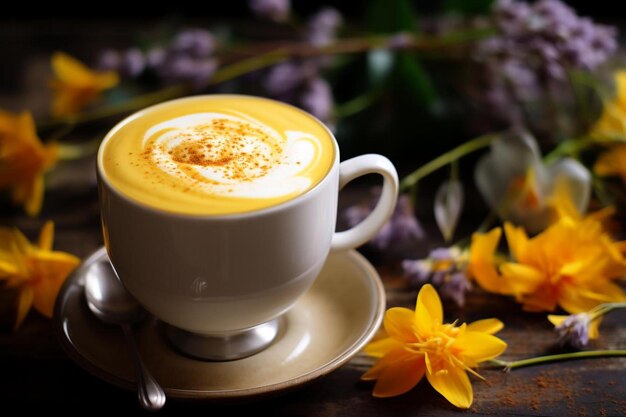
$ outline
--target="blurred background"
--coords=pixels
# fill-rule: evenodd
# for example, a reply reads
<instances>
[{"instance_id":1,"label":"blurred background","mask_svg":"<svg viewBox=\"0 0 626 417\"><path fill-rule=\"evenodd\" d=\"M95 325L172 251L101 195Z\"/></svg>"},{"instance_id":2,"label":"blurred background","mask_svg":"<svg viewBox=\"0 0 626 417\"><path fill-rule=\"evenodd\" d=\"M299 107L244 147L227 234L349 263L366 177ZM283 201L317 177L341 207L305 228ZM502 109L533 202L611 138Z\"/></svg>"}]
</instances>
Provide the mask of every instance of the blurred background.
<instances>
[{"instance_id":1,"label":"blurred background","mask_svg":"<svg viewBox=\"0 0 626 417\"><path fill-rule=\"evenodd\" d=\"M312 17L327 5L339 11L340 21L332 37L363 38L374 35L407 32L417 36L444 36L451 33L478 40L477 27L489 31L494 19L493 0L389 1L377 0L358 2L332 0L313 2L292 1L289 21L277 22L254 13L246 1L212 2L198 6L197 2L179 1L131 12L124 2L88 3L76 7L50 2L35 7L31 4L15 2L0 16L0 45L4 63L0 69L0 107L14 111L30 108L40 118L49 112L50 94L46 84L51 77L50 56L54 51L64 51L95 67L104 50L122 51L135 47L145 52L154 44L162 43L186 28L209 29L219 42L218 55L228 55L228 50L246 44L260 51L266 50L267 44L302 39ZM332 121L345 156L371 151L385 153L396 159L408 159L410 165L417 165L432 158L437 153L480 133L509 125L511 121L490 113L489 100L484 97L489 87L481 76L482 70L471 67L478 58L474 43L457 40L444 46L397 52L391 57L372 48L354 53L328 55L334 60L315 72L330 83L335 114ZM624 22L610 2L566 1L578 14L618 28ZM257 88L264 80L247 80L236 85L210 87L208 91L225 90L277 96ZM341 106L374 90L372 103L356 103L358 108ZM120 100L134 93L135 86L125 86L127 91L107 99ZM521 69L517 78L526 76ZM543 129L553 132L554 126ZM547 137L552 133L539 132Z\"/></svg>"},{"instance_id":2,"label":"blurred background","mask_svg":"<svg viewBox=\"0 0 626 417\"><path fill-rule=\"evenodd\" d=\"M240 93L266 96L292 103L316 115L335 132L344 158L368 152L381 153L391 158L404 176L433 158L480 135L520 127L532 133L544 151L589 132L600 114L603 98L612 95L612 72L623 63L619 30L624 21L610 2L559 1L467 0L413 1L408 0L320 1L253 0L203 3L181 1L130 11L124 2L84 3L79 8L49 2L37 7L27 3L12 3L0 18L0 45L4 64L0 68L0 108L12 112L31 110L42 142L57 140L80 147L81 156L95 149L94 144L124 115L152 103L182 95L205 93ZM95 70L117 72L121 82L73 114L50 113L54 92L49 88L52 77L51 58L55 52L64 52ZM62 201L77 190L93 194L95 181L89 158L70 170L56 169L48 173L47 189L59 191L49 201ZM432 220L431 202L438 185L454 171L472 196L474 154L437 173L440 178L420 184L420 198L427 204L417 205L418 214ZM468 199L467 210L485 210L481 199ZM19 213L19 209L3 203L4 213Z\"/></svg>"}]
</instances>

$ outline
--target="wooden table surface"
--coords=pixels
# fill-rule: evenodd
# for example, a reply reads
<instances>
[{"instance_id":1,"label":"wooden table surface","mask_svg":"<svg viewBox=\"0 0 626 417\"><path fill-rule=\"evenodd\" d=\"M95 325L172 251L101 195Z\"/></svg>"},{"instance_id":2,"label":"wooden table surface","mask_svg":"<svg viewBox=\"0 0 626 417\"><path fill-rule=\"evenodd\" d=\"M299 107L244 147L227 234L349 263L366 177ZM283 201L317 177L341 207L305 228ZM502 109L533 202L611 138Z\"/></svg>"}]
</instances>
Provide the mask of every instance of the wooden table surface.
<instances>
[{"instance_id":1,"label":"wooden table surface","mask_svg":"<svg viewBox=\"0 0 626 417\"><path fill-rule=\"evenodd\" d=\"M575 361L515 370L507 373L497 370L481 370L486 382L473 380L475 401L468 413L480 415L551 416L626 416L626 357ZM136 395L105 383L87 373L65 355L56 339L50 322L32 311L18 332L0 331L0 404L4 407L14 406L24 410L45 407L50 410L88 410L92 408L141 412L137 404ZM371 397L372 384L358 381L372 360L358 354L353 360L335 372L293 393L256 403L223 405L186 403L170 400L162 412L231 413L235 412L288 416L437 416L457 415L463 412L455 409L424 381L414 390L402 396L385 400ZM489 295L476 290L469 294L464 310L445 303L446 319L470 321L487 317L498 317L507 325L499 335L510 345L502 359L510 360L557 352L556 337L544 315L524 313L511 299ZM84 257L102 244L97 197L94 191L87 188L81 193L64 195L49 193L46 206L41 218L54 220L57 226L55 247ZM388 306L413 306L416 292L406 287L393 262L380 261L374 263L380 272L387 291ZM608 317L601 325L601 338L590 347L606 349L626 348L626 330L623 313L619 312ZM42 221L28 219L17 212L2 214L0 224L20 227L31 237L36 236ZM359 198L365 189L344 191L343 203ZM7 309L6 295L0 302L3 309Z\"/></svg>"}]
</instances>

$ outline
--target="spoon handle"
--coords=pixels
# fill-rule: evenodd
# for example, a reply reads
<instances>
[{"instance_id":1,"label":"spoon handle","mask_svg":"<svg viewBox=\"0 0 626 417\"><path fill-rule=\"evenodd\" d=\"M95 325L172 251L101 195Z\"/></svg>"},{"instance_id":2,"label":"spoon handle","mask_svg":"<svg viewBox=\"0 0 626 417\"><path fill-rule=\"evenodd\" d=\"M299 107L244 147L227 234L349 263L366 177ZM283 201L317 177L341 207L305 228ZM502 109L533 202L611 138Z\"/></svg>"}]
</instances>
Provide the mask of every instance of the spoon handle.
<instances>
[{"instance_id":1,"label":"spoon handle","mask_svg":"<svg viewBox=\"0 0 626 417\"><path fill-rule=\"evenodd\" d=\"M135 339L133 333L129 324L125 323L121 325L131 351L131 358L135 368L138 396L140 404L144 409L154 411L161 409L165 403L166 397L162 388L152 376L145 366L143 362Z\"/></svg>"}]
</instances>

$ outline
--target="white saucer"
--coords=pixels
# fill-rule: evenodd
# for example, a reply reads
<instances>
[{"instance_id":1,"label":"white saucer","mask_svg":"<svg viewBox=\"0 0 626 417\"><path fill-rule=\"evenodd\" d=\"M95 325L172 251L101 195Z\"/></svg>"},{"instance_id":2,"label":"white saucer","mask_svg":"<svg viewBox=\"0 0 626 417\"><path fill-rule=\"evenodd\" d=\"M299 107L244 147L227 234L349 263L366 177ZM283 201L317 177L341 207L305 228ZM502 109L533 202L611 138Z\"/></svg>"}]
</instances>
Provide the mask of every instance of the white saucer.
<instances>
[{"instance_id":1,"label":"white saucer","mask_svg":"<svg viewBox=\"0 0 626 417\"><path fill-rule=\"evenodd\" d=\"M163 327L153 316L135 327L135 334L145 363L170 398L180 398L212 400L262 396L292 389L316 379L338 368L352 358L372 337L381 323L385 307L385 294L377 272L366 259L354 250L330 255L320 275L313 286L285 315L285 330L270 347L250 357L230 362L209 362L197 360L179 354L171 347L163 333ZM135 390L133 367L130 361L126 343L120 328L102 323L90 313L85 301L83 288L85 275L96 270L94 264L108 261L105 249L101 248L85 260L63 286L56 302L54 324L59 340L69 356L90 373L106 381L127 389Z\"/></svg>"}]
</instances>

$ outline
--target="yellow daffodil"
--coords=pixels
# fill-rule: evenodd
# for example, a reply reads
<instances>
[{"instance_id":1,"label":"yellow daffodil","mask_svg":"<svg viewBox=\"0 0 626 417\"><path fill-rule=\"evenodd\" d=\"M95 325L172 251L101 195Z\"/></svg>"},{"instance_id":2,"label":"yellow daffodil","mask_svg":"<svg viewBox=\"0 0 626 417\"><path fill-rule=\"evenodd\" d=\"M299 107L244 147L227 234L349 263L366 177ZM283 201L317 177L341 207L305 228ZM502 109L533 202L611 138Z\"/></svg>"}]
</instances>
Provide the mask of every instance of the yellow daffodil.
<instances>
[{"instance_id":1,"label":"yellow daffodil","mask_svg":"<svg viewBox=\"0 0 626 417\"><path fill-rule=\"evenodd\" d=\"M600 155L594 166L594 172L599 176L605 177L608 176L619 176L624 184L626 184L626 144L619 144L612 147ZM626 110L623 116L626 118ZM624 121L626 124L626 119Z\"/></svg>"},{"instance_id":2,"label":"yellow daffodil","mask_svg":"<svg viewBox=\"0 0 626 417\"><path fill-rule=\"evenodd\" d=\"M598 140L609 140L607 141L617 140L626 141L626 71L617 71L614 75L616 93L613 100L604 104L603 112L593 128L592 127L591 135Z\"/></svg>"},{"instance_id":3,"label":"yellow daffodil","mask_svg":"<svg viewBox=\"0 0 626 417\"><path fill-rule=\"evenodd\" d=\"M47 222L41 231L38 244L34 245L17 229L0 228L0 279L7 288L15 288L19 290L18 304L15 327L19 326L32 306L43 315L51 318L56 297L61 286L69 274L80 262L78 258L71 254L52 250L54 235L54 226L52 222Z\"/></svg>"},{"instance_id":4,"label":"yellow daffodil","mask_svg":"<svg viewBox=\"0 0 626 417\"><path fill-rule=\"evenodd\" d=\"M24 206L25 211L32 216L37 215L41 208L44 189L43 173L55 164L57 157L57 146L53 144L43 145L38 137L32 116L28 111L17 115L6 112L0 110L0 189L10 189L13 202Z\"/></svg>"},{"instance_id":5,"label":"yellow daffodil","mask_svg":"<svg viewBox=\"0 0 626 417\"><path fill-rule=\"evenodd\" d=\"M601 303L625 300L625 293L613 282L626 274L626 261L622 253L624 244L613 240L604 230L600 221L601 215L594 214L581 218L563 216L539 235L529 239L524 230L506 222L504 229L513 261L495 262L495 252L501 233L497 228L485 235L476 233L473 237L470 271L477 282L488 291L514 295L527 311L553 311L558 305L568 312L575 313L587 311Z\"/></svg>"},{"instance_id":6,"label":"yellow daffodil","mask_svg":"<svg viewBox=\"0 0 626 417\"><path fill-rule=\"evenodd\" d=\"M93 71L76 59L64 53L54 53L52 60L52 67L56 78L51 83L51 87L54 92L54 99L52 105L52 114L56 117L72 115L77 113L85 106L91 103L97 99L102 91L106 90L115 86L119 80L117 73L111 71L103 72L97 72Z\"/></svg>"},{"instance_id":7,"label":"yellow daffodil","mask_svg":"<svg viewBox=\"0 0 626 417\"><path fill-rule=\"evenodd\" d=\"M365 348L365 352L380 359L369 371L362 376L362 380L377 380L372 394L376 397L388 397L402 394L413 388L425 375L430 384L450 402L460 408L469 408L473 400L473 392L467 372L479 376L473 369L481 362L498 357L506 348L507 344L493 335L504 326L498 319L487 319L457 326L456 322L444 325L442 306L438 294L429 283L423 286L418 295L415 311L398 307L389 309L385 314L384 325L388 337L371 343Z\"/></svg>"}]
</instances>

